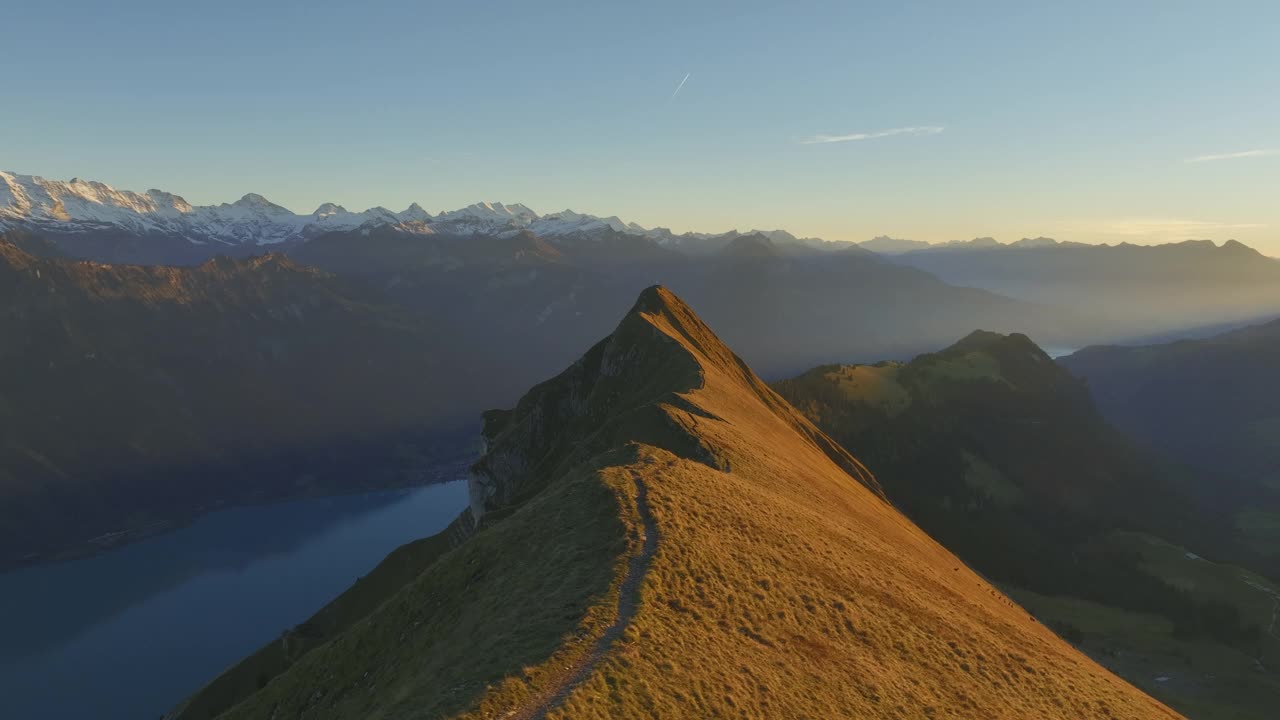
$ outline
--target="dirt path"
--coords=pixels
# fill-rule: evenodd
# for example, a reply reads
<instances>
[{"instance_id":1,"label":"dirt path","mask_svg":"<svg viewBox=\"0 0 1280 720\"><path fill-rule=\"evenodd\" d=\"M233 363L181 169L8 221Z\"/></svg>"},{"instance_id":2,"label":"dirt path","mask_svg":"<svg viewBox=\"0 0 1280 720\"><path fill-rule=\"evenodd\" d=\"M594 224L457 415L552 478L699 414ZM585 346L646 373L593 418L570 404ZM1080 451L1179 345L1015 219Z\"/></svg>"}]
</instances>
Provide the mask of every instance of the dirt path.
<instances>
[{"instance_id":1,"label":"dirt path","mask_svg":"<svg viewBox=\"0 0 1280 720\"><path fill-rule=\"evenodd\" d=\"M623 633L630 624L638 609L640 584L657 549L659 538L657 528L648 504L646 484L633 470L631 476L636 485L636 506L642 522L643 538L641 551L630 560L620 588L619 600L615 617L588 653L556 675L531 705L511 711L505 716L505 720L541 720L552 710L559 706L580 683L587 678L612 645Z\"/></svg>"}]
</instances>

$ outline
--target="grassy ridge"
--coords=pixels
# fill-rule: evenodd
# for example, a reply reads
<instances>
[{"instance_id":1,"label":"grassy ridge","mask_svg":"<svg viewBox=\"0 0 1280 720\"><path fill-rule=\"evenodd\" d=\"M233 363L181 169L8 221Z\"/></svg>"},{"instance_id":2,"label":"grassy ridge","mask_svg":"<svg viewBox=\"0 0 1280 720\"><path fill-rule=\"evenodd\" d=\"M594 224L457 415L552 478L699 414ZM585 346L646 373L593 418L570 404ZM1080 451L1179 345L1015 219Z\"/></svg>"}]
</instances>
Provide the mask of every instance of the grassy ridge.
<instances>
[{"instance_id":1,"label":"grassy ridge","mask_svg":"<svg viewBox=\"0 0 1280 720\"><path fill-rule=\"evenodd\" d=\"M605 625L604 612L629 542L629 529L616 490L588 470L562 480L508 516L495 520L458 547L445 550L426 568L398 589L390 576L387 586L370 594L379 604L321 642L262 688L227 687L241 701L220 717L235 718L291 717L374 718L442 717L485 706L485 697L495 685L532 683L556 667L553 657L564 663ZM215 717L192 702L179 718ZM448 543L441 535L435 540L437 548ZM356 610L357 599L347 605Z\"/></svg>"},{"instance_id":2,"label":"grassy ridge","mask_svg":"<svg viewBox=\"0 0 1280 720\"><path fill-rule=\"evenodd\" d=\"M559 377L534 389L513 411L489 416L489 452L478 466L473 511L484 512L481 528L366 616L310 652L224 716L236 718L288 717L333 718L541 717L540 702L617 618L620 581L640 541L635 481L643 481L659 540L639 587L639 603L616 642L586 667L585 679L546 709L547 718L756 717L1176 717L1173 713L1079 654L890 507L868 471L765 386L673 294L651 288L612 335Z\"/></svg>"}]
</instances>

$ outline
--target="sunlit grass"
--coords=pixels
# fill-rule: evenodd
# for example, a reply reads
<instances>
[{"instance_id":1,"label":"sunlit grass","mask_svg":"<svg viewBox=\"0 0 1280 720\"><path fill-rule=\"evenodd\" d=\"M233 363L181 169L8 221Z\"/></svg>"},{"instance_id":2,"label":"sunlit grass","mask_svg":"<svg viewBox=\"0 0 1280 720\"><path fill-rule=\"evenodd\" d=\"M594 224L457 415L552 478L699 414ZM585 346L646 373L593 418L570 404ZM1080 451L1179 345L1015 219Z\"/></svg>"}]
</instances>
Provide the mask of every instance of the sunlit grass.
<instances>
[{"instance_id":1,"label":"sunlit grass","mask_svg":"<svg viewBox=\"0 0 1280 720\"><path fill-rule=\"evenodd\" d=\"M660 540L641 583L638 610L619 640L550 713L551 718L992 718L1173 717L1173 713L1067 645L884 502L874 478L742 366L684 307L651 300L645 322L626 324L628 341L576 365L505 419L502 451L535 450L559 459L524 481L536 494L486 515L486 528L439 557L426 571L349 629L312 651L229 714L230 718L519 718L584 655L616 614L621 578L639 542L635 481L643 482ZM629 379L625 363L641 363L653 373ZM525 456L503 456L509 467L525 467ZM580 415L607 407L604 417Z\"/></svg>"}]
</instances>

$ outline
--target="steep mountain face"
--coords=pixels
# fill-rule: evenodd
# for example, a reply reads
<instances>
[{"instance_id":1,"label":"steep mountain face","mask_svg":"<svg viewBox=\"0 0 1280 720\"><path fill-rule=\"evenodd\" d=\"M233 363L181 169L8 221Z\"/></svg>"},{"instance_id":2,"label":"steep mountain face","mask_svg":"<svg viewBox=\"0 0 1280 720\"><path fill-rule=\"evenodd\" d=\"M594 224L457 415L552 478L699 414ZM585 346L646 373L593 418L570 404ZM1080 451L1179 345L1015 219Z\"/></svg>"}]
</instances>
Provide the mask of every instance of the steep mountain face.
<instances>
[{"instance_id":1,"label":"steep mountain face","mask_svg":"<svg viewBox=\"0 0 1280 720\"><path fill-rule=\"evenodd\" d=\"M36 257L0 239L0 462L0 563L57 552L95 538L101 545L153 524L179 520L221 503L420 481L432 444L425 431L468 399L460 388L476 385L423 321L364 301L332 276L273 254L240 261L219 258L189 269L105 265ZM449 378L446 382L422 382L423 376Z\"/></svg>"},{"instance_id":2,"label":"steep mountain face","mask_svg":"<svg viewBox=\"0 0 1280 720\"><path fill-rule=\"evenodd\" d=\"M883 500L871 474L758 379L677 297L660 287L645 291L615 331L560 375L536 387L511 410L486 415L487 453L474 469L472 506L446 534L404 549L316 617L220 677L173 714L183 718L333 717L471 718L812 717L1177 717L1074 650L977 576Z\"/></svg>"},{"instance_id":3,"label":"steep mountain face","mask_svg":"<svg viewBox=\"0 0 1280 720\"><path fill-rule=\"evenodd\" d=\"M1232 240L1219 246L1208 240L1153 246L1120 245L1098 246L1036 238L1008 245L972 246L939 246L895 256L894 261L930 272L949 283L986 289L1021 299L1074 308L1094 316L1099 336L1152 335L1174 329L1234 320L1250 320L1280 311L1280 262Z\"/></svg>"},{"instance_id":4,"label":"steep mountain face","mask_svg":"<svg viewBox=\"0 0 1280 720\"><path fill-rule=\"evenodd\" d=\"M1274 375L1280 364L1280 319L1267 323L1232 331L1207 339L1138 347L1090 347L1060 360L1070 371L1087 380L1101 409L1110 420L1146 443L1197 468L1219 507L1236 514L1239 533L1267 560L1273 576L1280 577L1280 387Z\"/></svg>"},{"instance_id":5,"label":"steep mountain face","mask_svg":"<svg viewBox=\"0 0 1280 720\"><path fill-rule=\"evenodd\" d=\"M1122 675L1193 717L1207 708L1224 717L1267 717L1271 706L1258 700L1280 686L1280 676L1255 668L1255 657L1266 667L1280 650L1280 642L1269 633L1272 585L1253 573L1218 563L1243 559L1229 523L1211 508L1217 499L1198 493L1191 474L1143 450L1104 421L1090 400L1088 389L1024 336L978 331L942 352L923 355L908 363L823 366L774 387L823 430L859 456L880 479L889 497L925 530L984 574L1032 603L1039 615ZM1153 666L1180 664L1179 675L1195 684L1152 682ZM1128 615L1121 625L1169 629L1124 635L1107 617ZM1213 581L1191 580L1210 568L1219 572ZM1215 667L1208 657L1233 658Z\"/></svg>"}]
</instances>

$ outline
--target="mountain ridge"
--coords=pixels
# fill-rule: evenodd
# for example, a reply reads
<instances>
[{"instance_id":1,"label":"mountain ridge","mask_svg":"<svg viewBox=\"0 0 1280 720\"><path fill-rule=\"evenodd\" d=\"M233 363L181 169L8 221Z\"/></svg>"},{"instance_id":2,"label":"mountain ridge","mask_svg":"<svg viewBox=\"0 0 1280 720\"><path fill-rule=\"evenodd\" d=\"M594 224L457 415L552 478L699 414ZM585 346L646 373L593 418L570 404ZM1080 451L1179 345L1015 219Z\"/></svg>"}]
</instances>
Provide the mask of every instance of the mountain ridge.
<instances>
[{"instance_id":1,"label":"mountain ridge","mask_svg":"<svg viewBox=\"0 0 1280 720\"><path fill-rule=\"evenodd\" d=\"M1071 648L963 565L880 497L860 464L842 468L816 439L826 437L757 378L674 294L653 287L643 293L615 330L559 375L534 387L513 409L486 415L486 456L477 464L473 502L452 529L401 554L418 554L416 574L381 567L351 589L350 600L384 582L391 586L340 622L306 622L210 684L171 716L181 718L256 718L264 716L478 718L814 717L926 716L1075 718L1085 716L1178 717Z\"/></svg>"}]
</instances>

